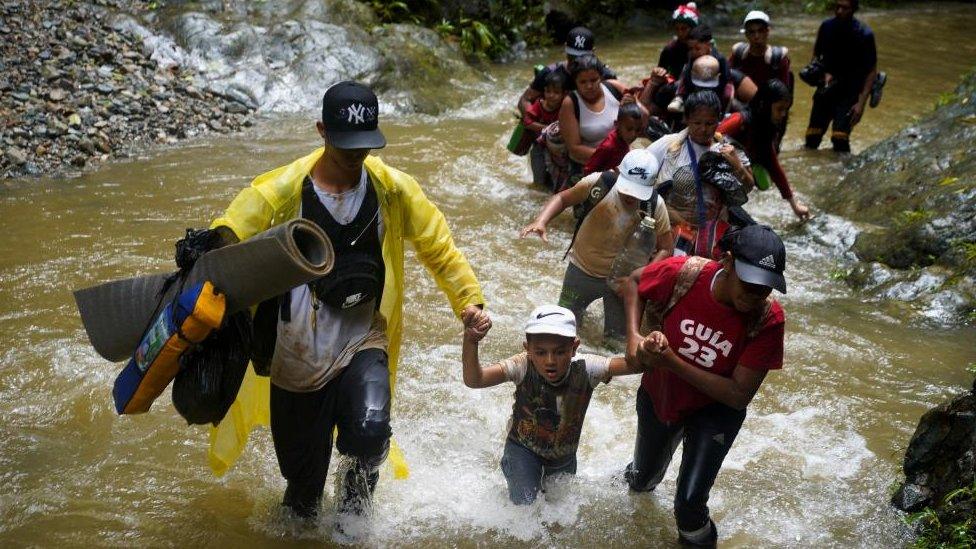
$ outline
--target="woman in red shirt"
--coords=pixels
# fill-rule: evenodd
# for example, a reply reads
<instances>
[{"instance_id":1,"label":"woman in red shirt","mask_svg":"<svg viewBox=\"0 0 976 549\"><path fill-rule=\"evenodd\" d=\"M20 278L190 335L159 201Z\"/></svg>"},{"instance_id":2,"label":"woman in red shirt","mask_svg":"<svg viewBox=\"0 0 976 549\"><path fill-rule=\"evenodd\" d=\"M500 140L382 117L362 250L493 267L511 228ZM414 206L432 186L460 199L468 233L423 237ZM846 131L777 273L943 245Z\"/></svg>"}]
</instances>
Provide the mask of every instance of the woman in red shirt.
<instances>
[{"instance_id":1,"label":"woman in red shirt","mask_svg":"<svg viewBox=\"0 0 976 549\"><path fill-rule=\"evenodd\" d=\"M762 167L767 171L772 182L777 186L783 199L788 201L795 215L802 221L809 219L810 215L809 209L796 198L778 158L779 132L792 104L792 95L786 84L776 79L770 79L760 87L755 97L751 100L747 111L734 113L723 120L718 127L718 132L742 143L753 165ZM760 177L756 176L757 185L761 184Z\"/></svg>"},{"instance_id":2,"label":"woman in red shirt","mask_svg":"<svg viewBox=\"0 0 976 549\"><path fill-rule=\"evenodd\" d=\"M626 477L632 491L652 491L664 476L678 443L684 444L674 503L680 543L714 547L718 534L707 507L709 492L744 419L746 409L769 371L782 368L785 315L779 304L768 297L773 289L785 294L785 246L769 226L753 225L727 232L720 242L724 253L720 261L684 256L661 260L631 274L623 290L628 327L627 360L646 369L637 397L638 428L633 462L627 466ZM639 331L646 303L663 315L662 330L642 338Z\"/></svg>"}]
</instances>

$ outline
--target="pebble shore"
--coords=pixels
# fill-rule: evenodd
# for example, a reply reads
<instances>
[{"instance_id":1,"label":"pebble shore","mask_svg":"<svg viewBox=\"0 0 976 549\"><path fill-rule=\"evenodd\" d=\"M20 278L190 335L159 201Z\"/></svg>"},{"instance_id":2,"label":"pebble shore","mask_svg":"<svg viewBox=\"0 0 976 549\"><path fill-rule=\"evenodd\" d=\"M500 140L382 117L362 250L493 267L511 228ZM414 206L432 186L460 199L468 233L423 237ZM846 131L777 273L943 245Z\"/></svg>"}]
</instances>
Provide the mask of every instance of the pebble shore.
<instances>
[{"instance_id":1,"label":"pebble shore","mask_svg":"<svg viewBox=\"0 0 976 549\"><path fill-rule=\"evenodd\" d=\"M94 2L58 1L0 0L0 179L28 176L68 174L90 169L111 158L127 156L134 151L156 144L166 144L204 134L234 132L251 125L253 109L242 103L192 86L193 73L181 68L160 69L139 41L112 28L112 17L120 11L150 9L149 3L100 0Z\"/></svg>"}]
</instances>

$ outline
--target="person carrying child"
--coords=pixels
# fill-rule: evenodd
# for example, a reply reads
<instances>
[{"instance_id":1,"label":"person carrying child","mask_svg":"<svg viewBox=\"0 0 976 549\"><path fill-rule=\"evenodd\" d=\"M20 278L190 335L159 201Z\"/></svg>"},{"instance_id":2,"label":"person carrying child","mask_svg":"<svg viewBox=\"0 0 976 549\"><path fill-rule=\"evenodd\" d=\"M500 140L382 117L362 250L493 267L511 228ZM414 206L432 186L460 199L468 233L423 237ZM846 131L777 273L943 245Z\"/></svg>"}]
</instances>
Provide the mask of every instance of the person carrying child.
<instances>
[{"instance_id":1,"label":"person carrying child","mask_svg":"<svg viewBox=\"0 0 976 549\"><path fill-rule=\"evenodd\" d=\"M650 262L671 256L673 246L667 209L663 200L654 192L653 183L658 164L652 155L642 148L627 153L617 171L596 172L585 177L572 187L553 196L540 212L535 220L520 231L520 239L534 233L547 243L546 225L566 208L581 205L582 209L567 255L569 259L559 299L559 304L573 311L577 324L581 324L584 312L592 302L602 298L604 310L604 339L606 343L618 341L623 342L624 333L623 301L607 283L614 260L645 215L655 219L656 253L646 259Z\"/></svg>"},{"instance_id":2,"label":"person carrying child","mask_svg":"<svg viewBox=\"0 0 976 549\"><path fill-rule=\"evenodd\" d=\"M552 71L546 76L543 96L534 101L524 112L522 122L532 142L529 154L534 184L545 186L554 190L553 179L547 170L546 154L551 154L546 145L543 133L549 125L558 121L560 105L567 92L566 88L567 78L566 73L562 71Z\"/></svg>"},{"instance_id":3,"label":"person carrying child","mask_svg":"<svg viewBox=\"0 0 976 549\"><path fill-rule=\"evenodd\" d=\"M638 422L633 461L626 467L625 478L632 492L652 492L664 477L678 443L684 445L674 498L674 511L681 544L714 548L718 535L708 509L709 492L746 416L746 410L769 371L783 367L785 315L781 306L769 297L773 289L786 293L785 269L786 253L782 240L768 226L752 225L726 233L722 240L723 254L719 262L695 257L673 257L633 272L623 285L628 327L627 359L634 369L646 368L636 399ZM643 337L640 332L646 304L662 319L661 331Z\"/></svg>"},{"instance_id":4,"label":"person carrying child","mask_svg":"<svg viewBox=\"0 0 976 549\"><path fill-rule=\"evenodd\" d=\"M575 317L568 309L554 305L543 305L532 311L525 328L524 352L486 367L481 366L478 350L479 341L485 337L489 324L483 311L471 312L463 318L465 326L462 349L463 377L465 385L471 388L487 388L509 381L515 384L514 403L501 465L507 483L510 500L517 505L527 505L535 501L545 481L558 475L575 475L577 466L577 451L585 414L594 389L601 383L608 383L612 377L642 372L631 368L623 357L610 358L592 354L575 354L580 344Z\"/></svg>"},{"instance_id":5,"label":"person carrying child","mask_svg":"<svg viewBox=\"0 0 976 549\"><path fill-rule=\"evenodd\" d=\"M614 124L614 128L596 148L593 154L583 167L583 176L596 172L600 172L616 168L630 150L630 146L642 132L645 122L646 114L636 102L622 102L618 110L617 118Z\"/></svg>"}]
</instances>

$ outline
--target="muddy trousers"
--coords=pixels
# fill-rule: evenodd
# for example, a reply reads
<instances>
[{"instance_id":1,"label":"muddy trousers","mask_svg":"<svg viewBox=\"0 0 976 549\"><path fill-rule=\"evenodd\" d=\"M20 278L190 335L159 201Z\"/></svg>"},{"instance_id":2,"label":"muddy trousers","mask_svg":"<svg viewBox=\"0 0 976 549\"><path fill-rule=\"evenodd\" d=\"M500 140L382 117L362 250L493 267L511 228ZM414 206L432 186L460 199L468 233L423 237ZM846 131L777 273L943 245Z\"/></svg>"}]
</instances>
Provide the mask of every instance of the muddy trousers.
<instances>
[{"instance_id":1,"label":"muddy trousers","mask_svg":"<svg viewBox=\"0 0 976 549\"><path fill-rule=\"evenodd\" d=\"M378 479L378 470L388 453L391 434L390 421L390 392L388 358L385 350L365 349L355 354L351 362L337 377L318 390L305 393L290 392L272 384L270 402L272 436L281 473L287 481L283 504L300 516L316 516L322 497L333 446L333 431L337 429L336 445L340 453L348 456L350 465L342 474L336 502L339 511L363 512L363 502L368 502Z\"/></svg>"},{"instance_id":2,"label":"muddy trousers","mask_svg":"<svg viewBox=\"0 0 976 549\"><path fill-rule=\"evenodd\" d=\"M549 460L542 457L520 444L510 439L506 439L503 456L501 460L501 467L508 486L510 500L517 505L525 505L533 503L542 489L546 479L556 475L575 475L577 467L577 462L575 454L568 458L558 461Z\"/></svg>"},{"instance_id":3,"label":"muddy trousers","mask_svg":"<svg viewBox=\"0 0 976 549\"><path fill-rule=\"evenodd\" d=\"M707 503L710 490L746 415L745 410L737 410L719 403L708 405L680 422L666 423L659 421L654 411L651 397L640 387L636 401L638 427L633 462L628 465L625 475L630 488L635 491L652 491L663 478L679 443L683 443L683 454L678 476L674 504L674 511L678 529L683 541L706 546L713 545L718 534L710 518Z\"/></svg>"},{"instance_id":4,"label":"muddy trousers","mask_svg":"<svg viewBox=\"0 0 976 549\"><path fill-rule=\"evenodd\" d=\"M850 136L853 126L851 122L850 110L857 101L857 93L843 93L839 90L834 89L826 92L819 92L814 94L810 118L806 134L806 147L812 149L818 148L828 127L832 124L831 140L834 152L850 152Z\"/></svg>"},{"instance_id":5,"label":"muddy trousers","mask_svg":"<svg viewBox=\"0 0 976 549\"><path fill-rule=\"evenodd\" d=\"M604 337L616 340L623 340L625 335L625 326L626 322L623 301L609 286L606 278L602 278L590 276L574 264L569 263L566 270L558 304L572 311L576 319L577 326L582 326L582 318L588 306L598 299L602 299L604 308Z\"/></svg>"}]
</instances>

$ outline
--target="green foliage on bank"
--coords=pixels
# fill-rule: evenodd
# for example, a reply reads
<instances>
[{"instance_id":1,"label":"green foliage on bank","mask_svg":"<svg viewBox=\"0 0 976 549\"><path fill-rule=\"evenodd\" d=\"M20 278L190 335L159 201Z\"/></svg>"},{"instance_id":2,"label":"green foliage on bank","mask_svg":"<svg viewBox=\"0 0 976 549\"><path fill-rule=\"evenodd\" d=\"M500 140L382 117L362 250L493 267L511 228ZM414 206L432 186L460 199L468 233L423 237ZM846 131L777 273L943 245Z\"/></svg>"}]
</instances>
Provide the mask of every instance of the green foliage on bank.
<instances>
[{"instance_id":1,"label":"green foliage on bank","mask_svg":"<svg viewBox=\"0 0 976 549\"><path fill-rule=\"evenodd\" d=\"M474 2L457 2L433 0L368 0L369 5L382 23L411 23L432 28L449 40L455 42L466 56L484 59L498 59L518 43L524 41L529 47L546 43L545 24L545 3L531 0L494 0Z\"/></svg>"},{"instance_id":2,"label":"green foliage on bank","mask_svg":"<svg viewBox=\"0 0 976 549\"><path fill-rule=\"evenodd\" d=\"M904 517L905 523L916 528L917 537L913 544L916 549L944 548L949 549L976 547L976 482L973 485L957 489L947 494L938 509L929 507Z\"/></svg>"}]
</instances>

